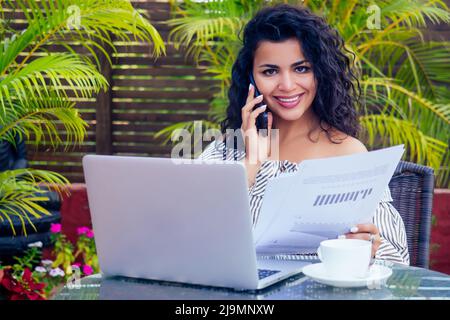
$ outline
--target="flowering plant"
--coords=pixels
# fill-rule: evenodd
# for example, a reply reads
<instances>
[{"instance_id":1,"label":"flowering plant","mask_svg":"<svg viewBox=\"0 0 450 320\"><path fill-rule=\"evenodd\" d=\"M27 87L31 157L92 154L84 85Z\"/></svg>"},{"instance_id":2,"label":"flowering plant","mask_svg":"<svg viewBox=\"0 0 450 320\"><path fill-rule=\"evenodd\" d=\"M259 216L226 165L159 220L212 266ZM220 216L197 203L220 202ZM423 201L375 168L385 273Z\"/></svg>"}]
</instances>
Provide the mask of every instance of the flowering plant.
<instances>
[{"instance_id":1,"label":"flowering plant","mask_svg":"<svg viewBox=\"0 0 450 320\"><path fill-rule=\"evenodd\" d=\"M5 268L1 270L0 279L1 279L0 286L3 286L9 293L9 300L45 300L43 288L47 285L37 282L29 268L25 268L21 276L14 276L14 271L10 268Z\"/></svg>"},{"instance_id":2,"label":"flowering plant","mask_svg":"<svg viewBox=\"0 0 450 320\"><path fill-rule=\"evenodd\" d=\"M97 256L93 231L87 227L80 227L77 231L79 238L74 246L61 231L61 224L52 224L50 229L53 246L51 256L55 258L54 260L46 259L42 260L42 242L32 243L22 257L13 257L17 261L13 265L2 267L0 264L0 297L3 290L5 296L9 299L14 300L24 299L35 300L46 299L50 297L57 288L65 284L74 275L85 276L99 272L98 260Z\"/></svg>"},{"instance_id":3,"label":"flowering plant","mask_svg":"<svg viewBox=\"0 0 450 320\"><path fill-rule=\"evenodd\" d=\"M77 228L77 232L79 236L77 244L78 249L75 254L75 260L80 256L82 257L82 261L84 261L84 264L82 268L83 274L87 275L91 274L95 271L99 271L98 258L96 251L95 242L93 241L94 235L92 230L86 227Z\"/></svg>"}]
</instances>

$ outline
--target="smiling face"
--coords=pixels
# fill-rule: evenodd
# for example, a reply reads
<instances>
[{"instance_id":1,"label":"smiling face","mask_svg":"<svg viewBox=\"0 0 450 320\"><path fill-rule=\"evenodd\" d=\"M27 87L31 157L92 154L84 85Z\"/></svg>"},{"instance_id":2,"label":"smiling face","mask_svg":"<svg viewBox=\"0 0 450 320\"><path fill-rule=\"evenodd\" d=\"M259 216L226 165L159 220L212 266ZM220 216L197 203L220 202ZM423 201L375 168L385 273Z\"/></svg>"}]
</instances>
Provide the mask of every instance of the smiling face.
<instances>
[{"instance_id":1,"label":"smiling face","mask_svg":"<svg viewBox=\"0 0 450 320\"><path fill-rule=\"evenodd\" d=\"M265 102L273 113L275 121L294 121L299 119L305 114L313 113L311 106L315 96L317 86L311 63L307 61L304 55L300 44L298 40L294 38L279 42L262 41L255 52L253 67L253 73L256 85L261 94L263 94Z\"/></svg>"}]
</instances>

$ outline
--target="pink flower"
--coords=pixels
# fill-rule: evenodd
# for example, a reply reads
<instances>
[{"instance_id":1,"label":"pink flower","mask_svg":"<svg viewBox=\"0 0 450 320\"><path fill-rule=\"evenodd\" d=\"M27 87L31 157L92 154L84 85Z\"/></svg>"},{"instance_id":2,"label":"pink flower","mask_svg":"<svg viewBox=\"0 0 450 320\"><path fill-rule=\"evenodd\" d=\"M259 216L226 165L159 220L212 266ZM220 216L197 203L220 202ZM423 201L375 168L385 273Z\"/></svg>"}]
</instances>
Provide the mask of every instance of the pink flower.
<instances>
[{"instance_id":1,"label":"pink flower","mask_svg":"<svg viewBox=\"0 0 450 320\"><path fill-rule=\"evenodd\" d=\"M93 230L88 230L86 233L86 237L89 238L93 238L94 237L94 233Z\"/></svg>"},{"instance_id":2,"label":"pink flower","mask_svg":"<svg viewBox=\"0 0 450 320\"><path fill-rule=\"evenodd\" d=\"M80 227L78 228L77 229L77 234L80 235L85 234L91 230L87 227Z\"/></svg>"},{"instance_id":3,"label":"pink flower","mask_svg":"<svg viewBox=\"0 0 450 320\"><path fill-rule=\"evenodd\" d=\"M52 223L50 229L51 232L54 233L60 233L62 228L61 224L56 224Z\"/></svg>"},{"instance_id":4,"label":"pink flower","mask_svg":"<svg viewBox=\"0 0 450 320\"><path fill-rule=\"evenodd\" d=\"M85 275L90 275L94 272L93 271L92 267L88 265L84 265L82 270Z\"/></svg>"},{"instance_id":5,"label":"pink flower","mask_svg":"<svg viewBox=\"0 0 450 320\"><path fill-rule=\"evenodd\" d=\"M78 268L81 267L81 263L77 262L75 263L74 263L71 265L78 267Z\"/></svg>"}]
</instances>

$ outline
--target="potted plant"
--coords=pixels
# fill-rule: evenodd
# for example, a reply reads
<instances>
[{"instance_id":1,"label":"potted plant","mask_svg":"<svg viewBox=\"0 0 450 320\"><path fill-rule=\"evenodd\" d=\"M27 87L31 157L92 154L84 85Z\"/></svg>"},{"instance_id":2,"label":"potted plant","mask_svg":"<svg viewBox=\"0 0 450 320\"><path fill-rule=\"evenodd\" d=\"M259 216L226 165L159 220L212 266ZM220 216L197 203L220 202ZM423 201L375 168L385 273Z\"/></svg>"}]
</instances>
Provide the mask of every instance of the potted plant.
<instances>
[{"instance_id":1,"label":"potted plant","mask_svg":"<svg viewBox=\"0 0 450 320\"><path fill-rule=\"evenodd\" d=\"M0 142L8 142L14 145L17 137L25 137L30 142L37 145L44 139L50 141L53 147L63 144L67 148L84 140L87 123L82 119L68 93L71 90L76 96L88 98L108 87L107 81L99 71L99 58L103 57L111 61L108 51L115 52L114 39L130 41L134 38L143 41L154 42L154 55L160 55L165 49L162 39L150 22L134 9L129 0L28 0L0 1ZM27 226L31 224L30 216L39 217L50 214L39 202L47 199L41 195L38 184L47 183L60 192L69 182L66 178L55 172L28 168L0 172L0 221L10 221L13 216L21 220L24 234ZM22 10L27 22L24 30L14 30L7 19L17 10ZM46 47L50 45L59 45L66 49L63 53L48 53ZM81 44L92 57L75 52L75 46ZM57 124L62 124L63 130L59 130Z\"/></svg>"}]
</instances>

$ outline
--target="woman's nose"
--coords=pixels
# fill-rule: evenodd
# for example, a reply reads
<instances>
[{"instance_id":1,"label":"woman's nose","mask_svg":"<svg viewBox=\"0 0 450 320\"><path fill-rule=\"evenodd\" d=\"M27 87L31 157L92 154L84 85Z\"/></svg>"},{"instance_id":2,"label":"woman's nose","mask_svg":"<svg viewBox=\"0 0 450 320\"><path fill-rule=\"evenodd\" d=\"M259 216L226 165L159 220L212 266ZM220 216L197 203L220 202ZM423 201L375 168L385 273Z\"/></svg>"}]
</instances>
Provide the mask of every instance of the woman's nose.
<instances>
[{"instance_id":1,"label":"woman's nose","mask_svg":"<svg viewBox=\"0 0 450 320\"><path fill-rule=\"evenodd\" d=\"M280 79L280 81L278 85L279 90L284 91L292 91L295 87L295 82L291 75L289 74L284 74Z\"/></svg>"}]
</instances>

